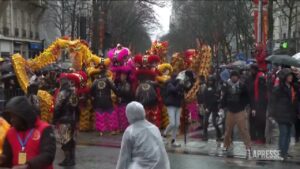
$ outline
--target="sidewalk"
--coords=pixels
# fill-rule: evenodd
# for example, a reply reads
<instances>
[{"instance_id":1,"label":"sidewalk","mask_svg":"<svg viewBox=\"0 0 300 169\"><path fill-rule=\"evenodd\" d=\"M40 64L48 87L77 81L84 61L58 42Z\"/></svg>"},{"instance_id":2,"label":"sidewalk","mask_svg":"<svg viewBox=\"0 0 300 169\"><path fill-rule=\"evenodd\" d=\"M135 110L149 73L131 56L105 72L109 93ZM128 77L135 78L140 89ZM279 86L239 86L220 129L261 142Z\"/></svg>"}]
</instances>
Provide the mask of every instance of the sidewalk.
<instances>
[{"instance_id":1,"label":"sidewalk","mask_svg":"<svg viewBox=\"0 0 300 169\"><path fill-rule=\"evenodd\" d=\"M182 134L177 141L181 144L181 147L175 148L170 145L171 144L166 144L166 148L168 152L175 153L202 155L224 157L224 154L222 150L222 143L211 140L205 142L200 139L192 138L187 138L187 143L185 146L184 141ZM122 134L116 135L111 136L111 135L100 136L97 132L89 132L85 133L78 133L78 144L81 145L99 146L108 147L120 148L122 138ZM245 159L246 157L246 153L244 145L241 141L234 141L233 146L233 150L230 154L230 157L234 158L238 158ZM294 156L286 162L299 163L300 165L300 144L295 144L292 142L290 146L290 155ZM277 141L276 144L266 145L253 145L252 150L277 150ZM258 159L251 159L254 160L260 160Z\"/></svg>"}]
</instances>

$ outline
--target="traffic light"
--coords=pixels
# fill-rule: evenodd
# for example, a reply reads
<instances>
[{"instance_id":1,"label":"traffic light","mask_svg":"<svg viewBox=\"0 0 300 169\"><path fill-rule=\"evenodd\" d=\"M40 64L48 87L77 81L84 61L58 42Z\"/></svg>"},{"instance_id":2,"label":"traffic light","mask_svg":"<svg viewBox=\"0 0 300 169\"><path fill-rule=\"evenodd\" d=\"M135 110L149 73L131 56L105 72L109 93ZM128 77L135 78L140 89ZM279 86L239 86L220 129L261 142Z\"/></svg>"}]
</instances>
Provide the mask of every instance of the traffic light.
<instances>
[{"instance_id":1,"label":"traffic light","mask_svg":"<svg viewBox=\"0 0 300 169\"><path fill-rule=\"evenodd\" d=\"M284 41L285 42L281 42L280 47L282 49L288 49L289 45L288 46L288 42Z\"/></svg>"}]
</instances>

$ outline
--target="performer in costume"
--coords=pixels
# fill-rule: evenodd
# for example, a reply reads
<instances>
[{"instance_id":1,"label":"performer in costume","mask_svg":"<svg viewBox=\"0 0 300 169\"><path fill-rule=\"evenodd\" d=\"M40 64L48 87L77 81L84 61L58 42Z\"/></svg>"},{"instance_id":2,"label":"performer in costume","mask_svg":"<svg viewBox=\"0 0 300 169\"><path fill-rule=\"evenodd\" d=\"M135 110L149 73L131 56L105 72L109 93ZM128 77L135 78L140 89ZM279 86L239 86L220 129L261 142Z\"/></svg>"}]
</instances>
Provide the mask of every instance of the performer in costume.
<instances>
[{"instance_id":1,"label":"performer in costume","mask_svg":"<svg viewBox=\"0 0 300 169\"><path fill-rule=\"evenodd\" d=\"M185 61L186 69L189 70L186 74L187 79L190 79L189 82L190 83L186 89L185 100L185 104L188 115L191 119L194 122L198 122L200 121L198 113L199 113L198 110L196 93L198 92L199 88L199 80L198 82L196 78L195 69L196 65L195 64L198 59L197 56L199 54L197 50L193 49L188 49L185 53Z\"/></svg>"},{"instance_id":2,"label":"performer in costume","mask_svg":"<svg viewBox=\"0 0 300 169\"><path fill-rule=\"evenodd\" d=\"M112 67L111 65L110 69L115 75L114 80L117 90L117 95L118 95L116 100L115 111L118 115L119 119L120 130L123 131L127 128L129 124L125 113L126 105L134 99L134 97L131 84L132 80L130 74L132 71L132 67L127 63L129 58L130 52L131 51L127 48L123 47L119 44L118 43L117 47L109 51L108 54L109 57L112 62Z\"/></svg>"},{"instance_id":3,"label":"performer in costume","mask_svg":"<svg viewBox=\"0 0 300 169\"><path fill-rule=\"evenodd\" d=\"M58 140L61 144L65 155L65 159L58 165L65 166L75 166L75 149L76 141L75 143L76 126L76 122L77 124L79 110L78 109L78 98L75 86L76 81L79 81L78 76L71 73L62 73L59 78L60 83L60 87L55 101L54 112L53 122L56 126L57 130L57 134Z\"/></svg>"},{"instance_id":4,"label":"performer in costume","mask_svg":"<svg viewBox=\"0 0 300 169\"><path fill-rule=\"evenodd\" d=\"M119 127L119 122L117 113L114 110L112 98L112 90L116 95L117 91L117 90L110 76L111 75L107 68L109 66L110 62L109 58L105 59L101 58L100 66L99 69L100 69L99 74L94 75L95 79L91 87L91 90L90 95L91 93L93 107L95 112L96 130L100 132L100 135L103 135L105 131L106 132L112 132L113 135L113 133L118 131Z\"/></svg>"},{"instance_id":5,"label":"performer in costume","mask_svg":"<svg viewBox=\"0 0 300 169\"><path fill-rule=\"evenodd\" d=\"M80 112L79 117L79 130L82 131L88 131L92 129L93 124L91 124L92 122L92 109L91 100L89 99L89 95L90 89L87 84L88 78L86 73L82 71L78 71L73 74L77 74L80 80L79 85L78 87L77 85L77 92L79 100L79 108Z\"/></svg>"},{"instance_id":6,"label":"performer in costume","mask_svg":"<svg viewBox=\"0 0 300 169\"><path fill-rule=\"evenodd\" d=\"M172 71L172 66L166 62L168 61L167 57L168 47L168 42L166 41L161 42L157 41L154 41L149 51L150 54L159 56L160 60L160 64L158 67L158 75L159 75L156 79L157 82L159 83L160 87L157 91L158 97L158 103L161 111L162 127L162 128L166 128L169 123L169 119L166 106L164 105L163 100L164 91L166 90L162 89L165 87L166 83L170 78Z\"/></svg>"},{"instance_id":7,"label":"performer in costume","mask_svg":"<svg viewBox=\"0 0 300 169\"><path fill-rule=\"evenodd\" d=\"M158 106L159 100L159 87L157 83L155 81L157 75L157 71L156 67L158 64L160 60L158 56L154 55L135 55L134 60L136 67L134 74L135 74L136 80L134 84L136 86L135 88L135 92L136 100L144 105L146 112L146 116L148 120L154 124L159 128L161 127L161 112L159 104Z\"/></svg>"},{"instance_id":8,"label":"performer in costume","mask_svg":"<svg viewBox=\"0 0 300 169\"><path fill-rule=\"evenodd\" d=\"M167 86L167 82L171 79L171 75L173 70L171 65L167 63L163 63L159 65L158 66L159 76L156 77L156 81L157 81L160 87L160 94L161 100L160 98L159 107L160 105L162 112L161 110L162 122L162 128L166 128L168 126L169 122L169 117L167 111L167 107L164 105L166 96Z\"/></svg>"}]
</instances>

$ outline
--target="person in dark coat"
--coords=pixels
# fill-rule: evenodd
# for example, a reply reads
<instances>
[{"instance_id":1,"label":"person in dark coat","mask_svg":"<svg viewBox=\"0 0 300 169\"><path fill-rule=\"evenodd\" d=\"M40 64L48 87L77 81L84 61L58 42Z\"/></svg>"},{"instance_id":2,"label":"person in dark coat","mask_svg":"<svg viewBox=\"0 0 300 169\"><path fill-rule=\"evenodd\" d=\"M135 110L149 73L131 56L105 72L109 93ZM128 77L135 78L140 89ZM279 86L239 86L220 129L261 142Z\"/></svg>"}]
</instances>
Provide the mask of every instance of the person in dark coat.
<instances>
[{"instance_id":1,"label":"person in dark coat","mask_svg":"<svg viewBox=\"0 0 300 169\"><path fill-rule=\"evenodd\" d=\"M221 108L226 108L228 111L226 115L225 129L224 146L224 151L228 151L232 142L232 136L233 128L234 128L236 124L241 134L241 137L246 147L247 151L247 157L249 157L251 152L251 141L249 131L247 127L247 116L245 110L246 107L249 103L249 95L246 86L239 82L239 73L236 71L232 71L230 75L230 78L223 90L224 94L223 92L221 103Z\"/></svg>"},{"instance_id":2,"label":"person in dark coat","mask_svg":"<svg viewBox=\"0 0 300 169\"><path fill-rule=\"evenodd\" d=\"M261 144L265 143L265 136L266 120L267 102L268 104L267 97L267 92L266 75L262 72L261 72L256 64L252 64L250 70L251 74L247 82L249 94L250 96L250 104L251 112L249 117L250 133L251 139L257 143L257 144Z\"/></svg>"},{"instance_id":3,"label":"person in dark coat","mask_svg":"<svg viewBox=\"0 0 300 169\"><path fill-rule=\"evenodd\" d=\"M163 134L164 138L171 130L172 132L172 140L171 142L172 146L181 146L177 143L176 142L176 138L179 126L180 126L180 119L181 107L183 102L184 96L184 88L183 84L181 84L179 79L174 78L176 77L171 77L173 78L168 82L167 81L164 103L166 105L168 113L169 119L169 124Z\"/></svg>"},{"instance_id":4,"label":"person in dark coat","mask_svg":"<svg viewBox=\"0 0 300 169\"><path fill-rule=\"evenodd\" d=\"M271 114L272 116L278 124L279 126L279 147L281 158L282 156L285 160L288 156L288 152L291 136L291 130L297 116L298 108L297 103L298 101L295 89L292 82L293 82L293 76L292 72L289 68L285 68L280 71L278 75L280 80L280 84L274 88L272 93L271 100Z\"/></svg>"},{"instance_id":5,"label":"person in dark coat","mask_svg":"<svg viewBox=\"0 0 300 169\"><path fill-rule=\"evenodd\" d=\"M204 135L203 140L206 141L208 140L208 131L207 133L209 122L209 118L212 113L212 121L214 128L215 126L216 134L216 140L219 141L221 140L222 134L220 129L218 126L218 108L219 92L217 88L215 76L209 76L207 82L206 88L204 89L203 96L203 104L205 112L203 121L204 126L203 131L204 129Z\"/></svg>"},{"instance_id":6,"label":"person in dark coat","mask_svg":"<svg viewBox=\"0 0 300 169\"><path fill-rule=\"evenodd\" d=\"M45 122L42 122L38 117L37 112L38 110L33 107L25 96L18 96L11 99L6 105L5 112L9 112L11 116L11 121L12 127L7 133L6 139L4 143L3 149L3 153L0 157L0 167L7 167L15 169L51 169L53 168L52 164L55 158L56 148L56 142L53 129L50 125Z\"/></svg>"}]
</instances>

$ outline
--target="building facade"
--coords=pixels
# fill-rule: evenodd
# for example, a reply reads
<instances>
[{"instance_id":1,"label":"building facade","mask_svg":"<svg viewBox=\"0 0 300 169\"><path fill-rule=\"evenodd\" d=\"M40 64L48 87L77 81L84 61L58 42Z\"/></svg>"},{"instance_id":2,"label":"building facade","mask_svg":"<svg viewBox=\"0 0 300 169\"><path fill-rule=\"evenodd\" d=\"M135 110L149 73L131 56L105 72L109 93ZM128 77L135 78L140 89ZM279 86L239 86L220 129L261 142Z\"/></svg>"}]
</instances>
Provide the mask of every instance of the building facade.
<instances>
[{"instance_id":1,"label":"building facade","mask_svg":"<svg viewBox=\"0 0 300 169\"><path fill-rule=\"evenodd\" d=\"M15 53L20 53L23 57L27 58L31 58L38 54L42 51L44 46L43 41L40 36L39 28L41 17L46 9L44 5L42 0L0 0L0 57L8 57Z\"/></svg>"},{"instance_id":2,"label":"building facade","mask_svg":"<svg viewBox=\"0 0 300 169\"><path fill-rule=\"evenodd\" d=\"M283 42L288 40L288 17L285 16L290 13L288 8L283 8L284 4L284 0L278 0L278 2L274 2L274 11L273 15L274 19L274 36L273 34L275 44L274 45L274 49L272 50L276 50L280 48L280 44ZM292 49L294 53L300 51L300 1L295 1L294 7L293 8L291 26L291 32L289 46L294 49ZM284 10L285 12L281 11Z\"/></svg>"}]
</instances>

